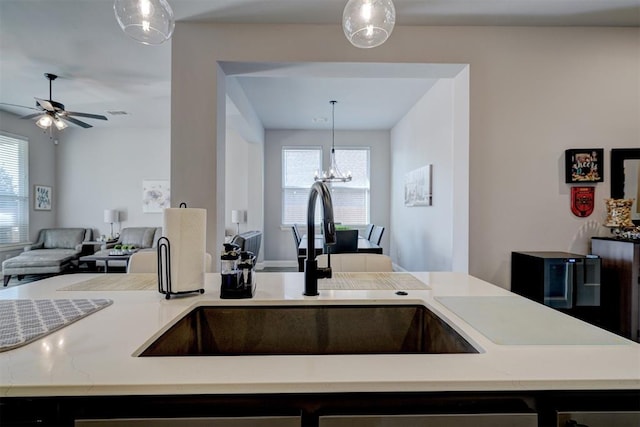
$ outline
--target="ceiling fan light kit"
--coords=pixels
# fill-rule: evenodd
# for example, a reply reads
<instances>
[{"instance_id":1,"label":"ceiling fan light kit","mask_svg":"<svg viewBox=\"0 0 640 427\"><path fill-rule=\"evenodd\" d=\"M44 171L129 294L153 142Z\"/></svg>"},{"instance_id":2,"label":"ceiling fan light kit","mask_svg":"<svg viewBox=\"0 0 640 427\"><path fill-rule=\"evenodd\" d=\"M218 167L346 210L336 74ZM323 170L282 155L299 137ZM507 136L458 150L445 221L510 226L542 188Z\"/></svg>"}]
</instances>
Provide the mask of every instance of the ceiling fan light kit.
<instances>
[{"instance_id":1,"label":"ceiling fan light kit","mask_svg":"<svg viewBox=\"0 0 640 427\"><path fill-rule=\"evenodd\" d=\"M394 4L392 0L349 0L344 9L342 23L344 32L347 39L355 46L359 48L372 48L383 44L389 37L395 25L396 16Z\"/></svg>"},{"instance_id":2,"label":"ceiling fan light kit","mask_svg":"<svg viewBox=\"0 0 640 427\"><path fill-rule=\"evenodd\" d=\"M113 8L117 21L119 25L126 35L141 43L149 45L159 45L171 38L173 32L175 27L175 21L172 8L166 0L115 0Z\"/></svg>"}]
</instances>

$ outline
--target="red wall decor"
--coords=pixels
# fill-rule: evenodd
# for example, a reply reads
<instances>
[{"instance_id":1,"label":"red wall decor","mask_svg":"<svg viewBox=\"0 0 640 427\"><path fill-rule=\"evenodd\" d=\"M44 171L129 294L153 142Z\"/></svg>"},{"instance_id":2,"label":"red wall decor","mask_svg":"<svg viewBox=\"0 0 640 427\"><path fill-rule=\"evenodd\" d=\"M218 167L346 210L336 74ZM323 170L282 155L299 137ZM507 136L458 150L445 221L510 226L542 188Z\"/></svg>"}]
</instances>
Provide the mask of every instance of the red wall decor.
<instances>
[{"instance_id":1,"label":"red wall decor","mask_svg":"<svg viewBox=\"0 0 640 427\"><path fill-rule=\"evenodd\" d=\"M588 217L594 211L594 206L595 186L585 187L575 186L571 188L571 210L573 214L579 217Z\"/></svg>"}]
</instances>

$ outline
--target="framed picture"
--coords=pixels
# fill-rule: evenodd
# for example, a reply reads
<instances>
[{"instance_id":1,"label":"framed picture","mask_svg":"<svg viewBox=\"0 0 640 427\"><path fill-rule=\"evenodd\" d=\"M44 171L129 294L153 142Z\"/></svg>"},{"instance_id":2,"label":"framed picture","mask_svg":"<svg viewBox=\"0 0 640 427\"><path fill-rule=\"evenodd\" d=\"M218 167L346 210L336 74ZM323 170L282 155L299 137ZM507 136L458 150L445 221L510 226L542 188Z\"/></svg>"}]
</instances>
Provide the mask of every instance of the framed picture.
<instances>
[{"instance_id":1,"label":"framed picture","mask_svg":"<svg viewBox=\"0 0 640 427\"><path fill-rule=\"evenodd\" d=\"M565 167L566 183L604 182L604 166L603 149L599 148L588 148L586 149L569 149L565 151Z\"/></svg>"},{"instance_id":2,"label":"framed picture","mask_svg":"<svg viewBox=\"0 0 640 427\"><path fill-rule=\"evenodd\" d=\"M162 213L164 209L170 207L170 185L169 180L143 180L143 194L142 198L143 204L143 213Z\"/></svg>"},{"instance_id":3,"label":"framed picture","mask_svg":"<svg viewBox=\"0 0 640 427\"><path fill-rule=\"evenodd\" d=\"M432 186L431 182L432 172L432 165L427 165L410 172L405 175L405 185L404 194L405 206L409 207L420 206L431 206L432 202Z\"/></svg>"},{"instance_id":4,"label":"framed picture","mask_svg":"<svg viewBox=\"0 0 640 427\"><path fill-rule=\"evenodd\" d=\"M34 210L51 210L52 202L52 189L50 186L34 185Z\"/></svg>"}]
</instances>

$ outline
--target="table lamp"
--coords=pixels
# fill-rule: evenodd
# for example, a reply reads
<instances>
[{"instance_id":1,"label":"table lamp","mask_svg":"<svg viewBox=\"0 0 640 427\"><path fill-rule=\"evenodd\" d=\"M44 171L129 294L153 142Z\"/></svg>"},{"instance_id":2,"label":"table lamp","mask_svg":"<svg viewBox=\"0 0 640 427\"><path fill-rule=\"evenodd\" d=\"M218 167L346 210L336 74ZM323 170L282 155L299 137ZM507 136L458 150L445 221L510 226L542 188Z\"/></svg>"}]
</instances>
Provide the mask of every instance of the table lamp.
<instances>
[{"instance_id":1,"label":"table lamp","mask_svg":"<svg viewBox=\"0 0 640 427\"><path fill-rule=\"evenodd\" d=\"M113 230L113 223L118 222L119 218L119 213L117 210L109 209L105 209L104 212L104 221L105 223L109 223L111 227L111 231L110 233L109 240L112 240L114 235Z\"/></svg>"},{"instance_id":2,"label":"table lamp","mask_svg":"<svg viewBox=\"0 0 640 427\"><path fill-rule=\"evenodd\" d=\"M239 224L244 221L244 211L240 210L232 210L231 215L231 222L236 224L237 226L237 234L240 234L239 229Z\"/></svg>"}]
</instances>

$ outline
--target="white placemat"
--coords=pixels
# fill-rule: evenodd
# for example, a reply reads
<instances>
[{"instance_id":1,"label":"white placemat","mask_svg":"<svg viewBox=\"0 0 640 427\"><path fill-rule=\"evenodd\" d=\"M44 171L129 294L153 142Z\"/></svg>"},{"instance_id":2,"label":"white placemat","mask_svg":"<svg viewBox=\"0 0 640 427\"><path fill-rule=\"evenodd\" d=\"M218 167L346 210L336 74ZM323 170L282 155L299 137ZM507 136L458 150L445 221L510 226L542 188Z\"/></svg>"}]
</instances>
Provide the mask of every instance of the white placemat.
<instances>
[{"instance_id":1,"label":"white placemat","mask_svg":"<svg viewBox=\"0 0 640 427\"><path fill-rule=\"evenodd\" d=\"M156 273L129 273L127 274L105 274L77 283L58 289L58 291L139 291L158 290L158 278Z\"/></svg>"},{"instance_id":2,"label":"white placemat","mask_svg":"<svg viewBox=\"0 0 640 427\"><path fill-rule=\"evenodd\" d=\"M430 289L427 285L422 282L409 273L367 272L334 272L332 279L324 279L318 280L318 289L323 290L426 290Z\"/></svg>"}]
</instances>

